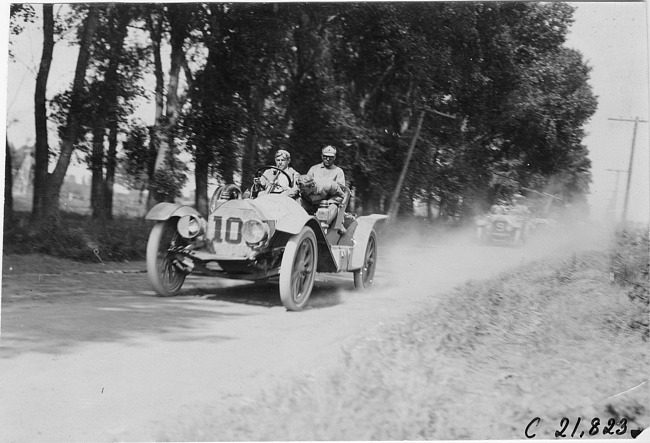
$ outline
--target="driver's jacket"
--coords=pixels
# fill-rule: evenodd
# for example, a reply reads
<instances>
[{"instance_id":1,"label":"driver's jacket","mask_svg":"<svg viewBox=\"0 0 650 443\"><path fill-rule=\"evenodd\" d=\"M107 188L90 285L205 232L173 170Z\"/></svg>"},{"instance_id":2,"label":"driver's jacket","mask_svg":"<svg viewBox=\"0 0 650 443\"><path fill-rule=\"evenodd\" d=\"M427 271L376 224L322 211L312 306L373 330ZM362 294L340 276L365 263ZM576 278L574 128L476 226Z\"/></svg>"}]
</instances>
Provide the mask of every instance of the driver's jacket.
<instances>
[{"instance_id":1,"label":"driver's jacket","mask_svg":"<svg viewBox=\"0 0 650 443\"><path fill-rule=\"evenodd\" d=\"M284 170L293 182L291 187L284 186L286 179L282 173L275 169L267 169L262 175L260 181L260 186L264 189L268 189L273 183L277 183L277 185L283 189L282 194L294 198L298 196L299 190L298 185L297 185L300 174L291 167L289 166Z\"/></svg>"}]
</instances>

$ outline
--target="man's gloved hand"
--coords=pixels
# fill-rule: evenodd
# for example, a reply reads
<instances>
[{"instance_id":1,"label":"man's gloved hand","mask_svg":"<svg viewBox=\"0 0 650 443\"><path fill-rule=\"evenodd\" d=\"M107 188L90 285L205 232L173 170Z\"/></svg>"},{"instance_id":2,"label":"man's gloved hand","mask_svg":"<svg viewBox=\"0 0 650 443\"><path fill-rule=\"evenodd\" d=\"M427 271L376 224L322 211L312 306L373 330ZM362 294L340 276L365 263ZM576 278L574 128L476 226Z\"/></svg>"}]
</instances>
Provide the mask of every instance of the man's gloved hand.
<instances>
[{"instance_id":1,"label":"man's gloved hand","mask_svg":"<svg viewBox=\"0 0 650 443\"><path fill-rule=\"evenodd\" d=\"M262 182L260 178L261 177L254 177L253 182L254 180L254 185L262 189L265 189L266 187Z\"/></svg>"}]
</instances>

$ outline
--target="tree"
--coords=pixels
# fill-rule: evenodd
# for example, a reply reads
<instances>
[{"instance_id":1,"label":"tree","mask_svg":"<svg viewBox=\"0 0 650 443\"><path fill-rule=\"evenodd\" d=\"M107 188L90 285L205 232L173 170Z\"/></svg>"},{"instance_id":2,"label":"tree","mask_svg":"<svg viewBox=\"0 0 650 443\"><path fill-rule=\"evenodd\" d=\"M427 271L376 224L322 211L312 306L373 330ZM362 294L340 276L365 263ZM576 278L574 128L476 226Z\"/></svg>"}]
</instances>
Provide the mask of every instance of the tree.
<instances>
[{"instance_id":1,"label":"tree","mask_svg":"<svg viewBox=\"0 0 650 443\"><path fill-rule=\"evenodd\" d=\"M41 130L41 143L37 145L37 152L38 164L36 165L34 193L35 202L32 214L32 220L39 221L58 217L60 190L75 147L80 127L80 115L84 106L84 87L86 70L90 57L93 36L98 22L98 6L90 4L80 32L80 49L70 96L70 107L67 114L66 124L62 136L60 153L54 170L51 174L47 174L47 160L44 158L47 154L42 138L48 133L41 127L37 127L37 133ZM37 103L36 119L42 118L44 114L41 104ZM36 97L40 100L44 91L45 84L43 83ZM44 53L48 46L44 44ZM44 76L43 81L45 82L48 77ZM48 29L51 22L48 18ZM47 122L40 120L42 125ZM47 36L49 40L49 31Z\"/></svg>"},{"instance_id":2,"label":"tree","mask_svg":"<svg viewBox=\"0 0 650 443\"><path fill-rule=\"evenodd\" d=\"M133 18L134 8L128 4L106 5L101 13L101 23L95 36L95 50L91 61L93 65L94 80L90 87L93 106L90 110L93 139L90 166L92 172L91 193L91 206L93 218L112 218L113 183L115 175L119 125L120 121L124 119L124 114L130 111L129 104L140 90L133 85L141 78L141 51L137 47L126 49L124 42L128 31L127 27ZM108 141L108 149L105 153L105 142Z\"/></svg>"},{"instance_id":3,"label":"tree","mask_svg":"<svg viewBox=\"0 0 650 443\"><path fill-rule=\"evenodd\" d=\"M13 174L12 165L12 155L10 145L8 139L6 141L5 165L4 198L4 220L5 226L12 223L13 219L13 196L12 192L13 182L12 178Z\"/></svg>"},{"instance_id":4,"label":"tree","mask_svg":"<svg viewBox=\"0 0 650 443\"><path fill-rule=\"evenodd\" d=\"M35 132L36 136L35 153L33 199L33 207L30 221L35 224L41 222L48 211L47 193L48 189L48 175L49 149L47 123L47 111L46 88L53 55L54 41L54 20L52 4L43 4L43 48L40 65L36 81L34 101L35 101Z\"/></svg>"},{"instance_id":5,"label":"tree","mask_svg":"<svg viewBox=\"0 0 650 443\"><path fill-rule=\"evenodd\" d=\"M189 150L193 153L195 162L196 206L202 213L207 211L207 182L209 173L214 172L223 182L232 182L240 156L241 162L242 188L248 188L252 183L254 168L262 156L258 151L261 145L270 144L272 139L277 139L278 116L274 114L278 108L274 102L284 81L285 61L283 51L288 51L288 45L283 37L290 35L289 25L280 13L278 5L246 4L229 5L211 4L200 10L200 18L206 17L207 25L203 28L202 40L207 50L206 64L195 76L192 88L188 91L189 103L183 119L183 126L187 139Z\"/></svg>"},{"instance_id":6,"label":"tree","mask_svg":"<svg viewBox=\"0 0 650 443\"><path fill-rule=\"evenodd\" d=\"M562 3L497 2L493 3L418 2L406 4L384 3L332 4L192 4L102 5L95 34L93 58L87 56L91 44L82 38L78 69L89 59L88 87L77 89L84 77L78 70L72 90L55 100L61 107L63 142L54 176L58 177L73 148L80 149L93 132L96 177L93 206L110 210L110 191L119 131L129 118L128 97L138 95L131 45L123 45L127 19L121 10L140 11L150 38L150 53L134 52L152 64L155 81L155 122L146 135L138 129L128 133L123 146L129 157L125 167L136 175L137 186L149 186L148 206L178 197L185 178L185 166L177 156L183 150L193 155L197 209L206 213L208 180L211 176L228 183L240 176L242 187L249 187L256 164L271 160L272 151L283 147L291 152L293 166L303 171L318 160L321 146L333 143L339 150L338 161L357 197L358 211L383 211L403 169L403 190L398 197L402 213L408 213L415 197L426 201L430 212L458 220L486 207L495 199L528 188L541 190L550 186L569 199L580 199L588 189L590 165L583 145L583 125L593 113L596 101L588 84L589 71L580 54L563 47L572 19L573 7ZM424 112L421 133L409 154L417 119ZM170 48L169 74L162 73L164 47ZM402 167L408 155L413 157L407 169ZM131 23L140 22L133 11ZM85 25L93 22L89 13Z\"/></svg>"},{"instance_id":7,"label":"tree","mask_svg":"<svg viewBox=\"0 0 650 443\"><path fill-rule=\"evenodd\" d=\"M149 195L147 205L148 209L160 201L170 201L180 194L180 190L183 184L184 171L180 170L180 166L175 160L175 139L180 112L179 89L180 73L182 68L186 65L184 51L184 42L188 35L191 16L195 5L183 4L168 4L165 9L170 28L170 43L171 49L169 78L168 82L164 116L161 109L157 108L156 113L157 117L152 133L152 139L157 152L153 175L149 184ZM162 25L162 11L153 6L149 23L153 38L158 44ZM162 69L157 58L156 62L157 96L162 89L158 83L162 78ZM159 57L159 45L154 52L154 57Z\"/></svg>"},{"instance_id":8,"label":"tree","mask_svg":"<svg viewBox=\"0 0 650 443\"><path fill-rule=\"evenodd\" d=\"M10 35L18 35L22 33L24 29L23 26L24 23L34 23L36 14L33 6L29 4L10 3ZM13 59L14 54L10 45L9 50L9 57Z\"/></svg>"}]
</instances>

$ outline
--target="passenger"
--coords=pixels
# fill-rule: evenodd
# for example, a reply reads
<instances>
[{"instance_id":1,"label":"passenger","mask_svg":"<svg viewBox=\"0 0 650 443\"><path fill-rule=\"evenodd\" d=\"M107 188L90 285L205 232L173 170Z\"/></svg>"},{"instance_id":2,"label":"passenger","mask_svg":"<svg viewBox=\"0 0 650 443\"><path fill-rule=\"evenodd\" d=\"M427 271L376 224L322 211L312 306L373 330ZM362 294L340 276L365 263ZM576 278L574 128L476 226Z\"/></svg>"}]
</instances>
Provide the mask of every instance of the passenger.
<instances>
[{"instance_id":1,"label":"passenger","mask_svg":"<svg viewBox=\"0 0 650 443\"><path fill-rule=\"evenodd\" d=\"M269 192L274 192L294 198L298 197L299 190L297 182L300 174L289 166L290 162L290 154L287 150L279 149L275 155L275 162L277 168L287 173L292 180L291 187L286 181L286 177L276 169L268 169L263 173L261 177L254 177L254 183L262 190L266 190Z\"/></svg>"},{"instance_id":2,"label":"passenger","mask_svg":"<svg viewBox=\"0 0 650 443\"><path fill-rule=\"evenodd\" d=\"M346 186L345 176L344 172L341 168L334 165L334 162L336 158L337 150L332 146L327 146L322 149L322 162L311 167L307 173L316 183L318 185L328 186L329 182L333 181L337 183L342 187Z\"/></svg>"},{"instance_id":3,"label":"passenger","mask_svg":"<svg viewBox=\"0 0 650 443\"><path fill-rule=\"evenodd\" d=\"M321 221L321 225L327 229L336 216L339 206L343 201L345 197L345 192L339 183L332 180L328 181L321 181L318 185L310 175L301 175L298 181L301 197L299 201L303 207L309 214L314 215L321 204L327 203L327 217L326 221Z\"/></svg>"}]
</instances>

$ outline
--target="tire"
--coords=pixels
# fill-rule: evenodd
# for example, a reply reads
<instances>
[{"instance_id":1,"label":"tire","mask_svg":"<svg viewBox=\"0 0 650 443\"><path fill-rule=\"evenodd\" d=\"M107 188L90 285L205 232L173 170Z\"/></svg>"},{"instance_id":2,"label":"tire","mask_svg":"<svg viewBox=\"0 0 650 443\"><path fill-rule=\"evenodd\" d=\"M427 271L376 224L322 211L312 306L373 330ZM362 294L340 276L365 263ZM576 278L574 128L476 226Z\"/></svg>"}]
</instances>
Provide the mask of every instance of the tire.
<instances>
[{"instance_id":1,"label":"tire","mask_svg":"<svg viewBox=\"0 0 650 443\"><path fill-rule=\"evenodd\" d=\"M156 222L150 234L147 245L146 258L148 279L157 294L161 296L172 296L177 294L180 290L185 280L186 274L173 265L174 256L166 251L174 243L180 240L180 237L176 231L176 227L174 222L170 220Z\"/></svg>"},{"instance_id":2,"label":"tire","mask_svg":"<svg viewBox=\"0 0 650 443\"><path fill-rule=\"evenodd\" d=\"M363 264L361 269L354 271L354 285L356 289L361 290L370 288L373 285L378 255L377 240L375 231L373 230L370 235L366 249Z\"/></svg>"},{"instance_id":3,"label":"tire","mask_svg":"<svg viewBox=\"0 0 650 443\"><path fill-rule=\"evenodd\" d=\"M312 229L305 226L300 233L291 237L285 248L281 263L279 285L280 298L283 304L288 311L299 311L303 309L307 302L311 294L313 287L316 273L318 252L316 238Z\"/></svg>"}]
</instances>

